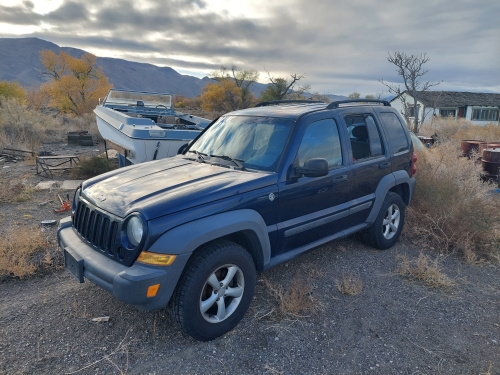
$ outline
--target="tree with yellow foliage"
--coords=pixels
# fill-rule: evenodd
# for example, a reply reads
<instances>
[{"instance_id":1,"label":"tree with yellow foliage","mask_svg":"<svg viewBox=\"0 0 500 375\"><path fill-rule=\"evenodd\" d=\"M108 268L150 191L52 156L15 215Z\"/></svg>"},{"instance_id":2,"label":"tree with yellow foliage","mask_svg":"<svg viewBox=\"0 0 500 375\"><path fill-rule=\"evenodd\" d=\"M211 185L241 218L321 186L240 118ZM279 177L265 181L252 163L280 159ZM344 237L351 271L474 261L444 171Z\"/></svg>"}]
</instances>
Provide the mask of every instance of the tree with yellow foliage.
<instances>
[{"instance_id":1,"label":"tree with yellow foliage","mask_svg":"<svg viewBox=\"0 0 500 375\"><path fill-rule=\"evenodd\" d=\"M234 111L241 108L242 100L242 89L238 87L232 80L224 79L217 83L208 83L205 87L200 97L201 106L205 111L224 112Z\"/></svg>"},{"instance_id":2,"label":"tree with yellow foliage","mask_svg":"<svg viewBox=\"0 0 500 375\"><path fill-rule=\"evenodd\" d=\"M19 83L15 82L4 81L0 81L0 103L4 99L14 98L21 102L25 101L26 93L23 87Z\"/></svg>"},{"instance_id":3,"label":"tree with yellow foliage","mask_svg":"<svg viewBox=\"0 0 500 375\"><path fill-rule=\"evenodd\" d=\"M75 58L68 54L61 51L58 55L49 50L45 50L40 53L42 63L45 68L41 75L50 76L50 81L42 85L41 90L47 92L50 98L49 105L57 108L62 112L78 116L91 112L98 103L99 97L104 97L112 86L109 82L107 77L103 73L101 67L95 67L97 57L89 53L82 54L81 58Z\"/></svg>"}]
</instances>

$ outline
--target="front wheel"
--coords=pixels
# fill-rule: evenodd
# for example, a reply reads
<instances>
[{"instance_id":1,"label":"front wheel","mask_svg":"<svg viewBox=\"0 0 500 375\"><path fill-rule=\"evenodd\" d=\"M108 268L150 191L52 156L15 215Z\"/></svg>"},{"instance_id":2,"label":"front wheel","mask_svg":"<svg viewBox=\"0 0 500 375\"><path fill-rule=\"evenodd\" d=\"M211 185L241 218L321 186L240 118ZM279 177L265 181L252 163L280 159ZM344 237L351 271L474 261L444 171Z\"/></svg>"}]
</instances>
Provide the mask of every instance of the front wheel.
<instances>
[{"instance_id":1,"label":"front wheel","mask_svg":"<svg viewBox=\"0 0 500 375\"><path fill-rule=\"evenodd\" d=\"M256 279L255 267L251 256L243 247L224 239L205 245L194 253L180 281L174 296L174 311L177 322L185 332L194 338L201 341L209 341L226 333L235 327L245 314L252 300Z\"/></svg>"},{"instance_id":2,"label":"front wheel","mask_svg":"<svg viewBox=\"0 0 500 375\"><path fill-rule=\"evenodd\" d=\"M364 238L368 244L378 249L383 250L390 248L396 243L401 233L404 224L405 212L405 205L400 195L393 192L389 192L385 199L374 223L371 227L365 230L364 234Z\"/></svg>"}]
</instances>

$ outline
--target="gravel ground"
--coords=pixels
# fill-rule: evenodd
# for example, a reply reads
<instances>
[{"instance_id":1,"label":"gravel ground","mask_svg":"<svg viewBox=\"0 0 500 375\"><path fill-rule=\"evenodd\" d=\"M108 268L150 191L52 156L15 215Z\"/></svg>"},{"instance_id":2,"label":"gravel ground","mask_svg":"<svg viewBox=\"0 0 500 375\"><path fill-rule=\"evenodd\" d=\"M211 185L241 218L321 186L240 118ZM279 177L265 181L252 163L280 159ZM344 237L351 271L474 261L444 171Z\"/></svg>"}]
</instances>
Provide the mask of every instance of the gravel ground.
<instances>
[{"instance_id":1,"label":"gravel ground","mask_svg":"<svg viewBox=\"0 0 500 375\"><path fill-rule=\"evenodd\" d=\"M158 312L143 312L116 300L110 294L90 283L78 284L64 269L26 280L0 280L0 373L5 374L381 374L500 374L500 268L498 264L468 265L452 254L438 257L442 271L454 280L455 285L448 288L430 288L418 281L405 278L397 274L398 254L416 258L422 249L402 240L392 250L375 251L352 239L336 242L259 275L255 297L246 316L233 331L211 342L205 343L198 342L183 334L175 324L168 308ZM311 309L298 317L279 314L277 302L268 289L268 285L290 287L296 280L313 288L306 303ZM23 221L21 213L30 212L32 225L44 219L56 218L49 207L38 208L36 202L55 196L55 191L37 192L34 200L17 205L1 204L2 220L0 229L8 223ZM340 294L335 282L350 274L359 276L363 285L362 293L354 296ZM24 176L34 167L24 167L8 174L9 178ZM93 318L109 316L108 322L93 322ZM55 230L50 230L47 235L53 239ZM30 177L33 184L42 178ZM58 179L68 178L62 174Z\"/></svg>"}]
</instances>

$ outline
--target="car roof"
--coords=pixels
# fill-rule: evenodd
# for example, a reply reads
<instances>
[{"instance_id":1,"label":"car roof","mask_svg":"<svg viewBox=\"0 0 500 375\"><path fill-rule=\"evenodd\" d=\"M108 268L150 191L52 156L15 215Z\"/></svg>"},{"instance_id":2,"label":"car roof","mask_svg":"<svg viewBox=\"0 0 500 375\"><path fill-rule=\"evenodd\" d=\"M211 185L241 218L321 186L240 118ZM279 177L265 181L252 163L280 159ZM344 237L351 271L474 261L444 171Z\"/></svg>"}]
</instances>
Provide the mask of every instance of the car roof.
<instances>
[{"instance_id":1,"label":"car roof","mask_svg":"<svg viewBox=\"0 0 500 375\"><path fill-rule=\"evenodd\" d=\"M306 103L288 104L284 103L284 104L256 107L244 109L228 113L231 115L244 116L264 116L269 117L292 118L296 118L307 113L320 110L325 109L328 103Z\"/></svg>"}]
</instances>

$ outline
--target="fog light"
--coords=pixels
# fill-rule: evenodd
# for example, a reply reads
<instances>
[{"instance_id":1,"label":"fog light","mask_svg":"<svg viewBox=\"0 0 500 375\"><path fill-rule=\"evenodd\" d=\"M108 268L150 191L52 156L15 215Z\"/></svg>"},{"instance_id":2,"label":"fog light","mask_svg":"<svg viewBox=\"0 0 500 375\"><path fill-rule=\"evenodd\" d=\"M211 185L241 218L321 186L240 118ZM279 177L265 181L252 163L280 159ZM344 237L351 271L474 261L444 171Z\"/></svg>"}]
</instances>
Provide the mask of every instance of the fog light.
<instances>
[{"instance_id":1,"label":"fog light","mask_svg":"<svg viewBox=\"0 0 500 375\"><path fill-rule=\"evenodd\" d=\"M144 251L143 252L142 251L136 261L147 264L163 266L169 266L173 263L177 256L173 255L161 254Z\"/></svg>"}]
</instances>

